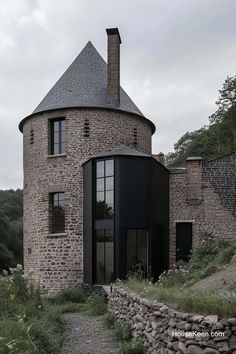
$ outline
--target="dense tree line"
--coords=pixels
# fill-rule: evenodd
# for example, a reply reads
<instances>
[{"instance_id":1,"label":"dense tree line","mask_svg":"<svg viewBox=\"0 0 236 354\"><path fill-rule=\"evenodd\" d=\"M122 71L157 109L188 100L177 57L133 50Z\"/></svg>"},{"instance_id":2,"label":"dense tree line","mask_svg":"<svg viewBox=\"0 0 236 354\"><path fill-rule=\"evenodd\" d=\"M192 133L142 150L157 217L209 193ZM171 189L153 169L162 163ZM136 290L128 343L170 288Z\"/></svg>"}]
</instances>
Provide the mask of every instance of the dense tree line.
<instances>
[{"instance_id":1,"label":"dense tree line","mask_svg":"<svg viewBox=\"0 0 236 354\"><path fill-rule=\"evenodd\" d=\"M174 146L175 151L167 155L167 164L170 166L181 166L185 165L186 158L189 156L200 156L205 160L213 158L230 152L236 149L236 76L232 77L227 77L223 85L222 90L219 91L220 95L216 102L217 108L216 112L209 117L209 125L205 126L198 130L191 132L186 132L177 142Z\"/></svg>"},{"instance_id":2,"label":"dense tree line","mask_svg":"<svg viewBox=\"0 0 236 354\"><path fill-rule=\"evenodd\" d=\"M23 230L22 225L23 205L22 190L18 189L16 190L0 190L0 270L15 266L18 263L22 264L23 252Z\"/></svg>"}]
</instances>

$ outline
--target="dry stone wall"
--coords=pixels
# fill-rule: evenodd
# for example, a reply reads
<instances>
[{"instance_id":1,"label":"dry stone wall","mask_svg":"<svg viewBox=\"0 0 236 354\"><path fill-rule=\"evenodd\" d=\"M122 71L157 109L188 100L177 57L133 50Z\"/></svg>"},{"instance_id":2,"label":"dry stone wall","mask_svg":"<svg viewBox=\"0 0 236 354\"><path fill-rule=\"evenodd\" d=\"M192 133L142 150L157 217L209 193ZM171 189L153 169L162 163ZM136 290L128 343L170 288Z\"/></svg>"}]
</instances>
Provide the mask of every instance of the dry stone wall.
<instances>
[{"instance_id":1,"label":"dry stone wall","mask_svg":"<svg viewBox=\"0 0 236 354\"><path fill-rule=\"evenodd\" d=\"M236 354L236 318L222 319L215 315L205 316L182 312L174 310L162 303L152 302L119 286L114 286L109 297L109 309L115 316L118 321L122 323L130 323L132 327L133 336L144 344L147 353L156 354L217 354L226 353Z\"/></svg>"}]
</instances>

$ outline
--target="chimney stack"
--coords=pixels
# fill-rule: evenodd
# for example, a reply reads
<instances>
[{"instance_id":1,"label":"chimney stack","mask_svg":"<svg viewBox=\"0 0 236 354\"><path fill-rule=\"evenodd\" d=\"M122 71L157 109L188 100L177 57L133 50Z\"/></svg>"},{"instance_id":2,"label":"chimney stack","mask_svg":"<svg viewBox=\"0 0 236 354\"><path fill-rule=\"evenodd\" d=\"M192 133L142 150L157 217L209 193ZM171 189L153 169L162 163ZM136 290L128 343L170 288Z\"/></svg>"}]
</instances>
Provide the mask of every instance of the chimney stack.
<instances>
[{"instance_id":1,"label":"chimney stack","mask_svg":"<svg viewBox=\"0 0 236 354\"><path fill-rule=\"evenodd\" d=\"M198 204L202 202L203 195L202 194L202 158L200 157L188 157L186 163L187 181L186 179L187 185L187 198L188 203L193 204Z\"/></svg>"},{"instance_id":2,"label":"chimney stack","mask_svg":"<svg viewBox=\"0 0 236 354\"><path fill-rule=\"evenodd\" d=\"M121 40L118 28L111 28L106 30L108 37L108 57L107 64L108 62L107 71L107 102L114 105L119 106L120 102L120 48Z\"/></svg>"}]
</instances>

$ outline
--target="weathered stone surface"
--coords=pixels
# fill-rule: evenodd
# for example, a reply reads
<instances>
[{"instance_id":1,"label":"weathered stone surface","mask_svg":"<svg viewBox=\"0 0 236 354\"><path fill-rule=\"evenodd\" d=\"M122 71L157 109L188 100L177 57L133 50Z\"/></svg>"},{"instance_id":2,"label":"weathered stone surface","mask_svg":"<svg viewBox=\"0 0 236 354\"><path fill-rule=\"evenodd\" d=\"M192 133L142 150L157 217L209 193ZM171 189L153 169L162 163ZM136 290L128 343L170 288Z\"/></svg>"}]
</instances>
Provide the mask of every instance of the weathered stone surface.
<instances>
[{"instance_id":1,"label":"weathered stone surface","mask_svg":"<svg viewBox=\"0 0 236 354\"><path fill-rule=\"evenodd\" d=\"M184 343L183 342L179 342L178 344L178 348L181 353L186 354L187 353L187 349Z\"/></svg>"},{"instance_id":2,"label":"weathered stone surface","mask_svg":"<svg viewBox=\"0 0 236 354\"><path fill-rule=\"evenodd\" d=\"M203 323L211 324L214 324L218 322L218 316L214 315L210 315L205 317L204 316Z\"/></svg>"},{"instance_id":3,"label":"weathered stone surface","mask_svg":"<svg viewBox=\"0 0 236 354\"><path fill-rule=\"evenodd\" d=\"M219 351L215 349L210 347L206 347L204 350L204 354L220 354L220 352Z\"/></svg>"},{"instance_id":4,"label":"weathered stone surface","mask_svg":"<svg viewBox=\"0 0 236 354\"><path fill-rule=\"evenodd\" d=\"M137 303L133 302L131 308L129 301L123 301L123 298L128 299L129 295L123 295L119 292L119 288L114 287L114 291L109 298L109 308L117 317L124 316L124 322L128 317L132 326L134 337L142 341L147 349L147 353L151 353L154 350L171 350L175 353L186 354L219 354L227 353L231 354L236 348L236 337L232 332L233 326L227 320L221 319L218 321L218 316L204 316L186 314L183 318L178 310L176 317L169 317L172 310L168 308L161 314L165 317L158 317L153 314L156 312L156 307L152 307L151 300L145 310L145 303L141 308L137 299ZM207 336L203 335L194 334L190 337L185 333L194 331L208 334ZM219 323L222 328L216 336L218 323Z\"/></svg>"},{"instance_id":5,"label":"weathered stone surface","mask_svg":"<svg viewBox=\"0 0 236 354\"><path fill-rule=\"evenodd\" d=\"M229 325L236 326L236 318L232 318L228 319L228 322L231 324Z\"/></svg>"},{"instance_id":6,"label":"weathered stone surface","mask_svg":"<svg viewBox=\"0 0 236 354\"><path fill-rule=\"evenodd\" d=\"M203 354L203 349L202 349L198 346L194 345L190 345L187 349L187 354Z\"/></svg>"}]
</instances>

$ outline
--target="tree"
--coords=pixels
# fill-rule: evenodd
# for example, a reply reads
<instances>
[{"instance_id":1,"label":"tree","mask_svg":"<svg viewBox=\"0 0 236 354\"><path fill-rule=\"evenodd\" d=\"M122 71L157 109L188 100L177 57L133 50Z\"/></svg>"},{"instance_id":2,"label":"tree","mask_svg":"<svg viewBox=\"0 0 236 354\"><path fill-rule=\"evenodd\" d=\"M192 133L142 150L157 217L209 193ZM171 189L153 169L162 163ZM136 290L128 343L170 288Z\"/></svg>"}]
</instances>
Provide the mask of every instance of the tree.
<instances>
[{"instance_id":1,"label":"tree","mask_svg":"<svg viewBox=\"0 0 236 354\"><path fill-rule=\"evenodd\" d=\"M191 132L186 132L177 142L174 146L175 152L167 155L168 166L179 166L184 165L187 157L190 156L200 156L204 159L213 158L232 151L236 148L236 76L232 77L227 77L220 92L220 96L216 102L218 108L215 113L208 118L210 122L209 126L205 126L198 130Z\"/></svg>"}]
</instances>

